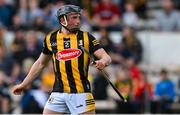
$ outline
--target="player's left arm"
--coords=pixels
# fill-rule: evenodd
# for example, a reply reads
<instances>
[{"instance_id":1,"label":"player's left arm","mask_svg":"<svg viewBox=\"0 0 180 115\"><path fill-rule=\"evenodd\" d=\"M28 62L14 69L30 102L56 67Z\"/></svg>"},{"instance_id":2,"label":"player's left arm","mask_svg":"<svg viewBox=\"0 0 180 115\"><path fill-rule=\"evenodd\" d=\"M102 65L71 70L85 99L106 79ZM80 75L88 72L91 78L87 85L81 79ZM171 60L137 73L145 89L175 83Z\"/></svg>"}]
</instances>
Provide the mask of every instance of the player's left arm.
<instances>
[{"instance_id":1,"label":"player's left arm","mask_svg":"<svg viewBox=\"0 0 180 115\"><path fill-rule=\"evenodd\" d=\"M94 36L89 33L88 32L89 42L90 40L89 45L89 53L94 55L99 59L94 62L96 62L95 67L99 69L102 69L107 66L111 63L111 59L110 57L102 47L99 42Z\"/></svg>"},{"instance_id":2,"label":"player's left arm","mask_svg":"<svg viewBox=\"0 0 180 115\"><path fill-rule=\"evenodd\" d=\"M101 48L97 50L94 52L94 55L100 60L96 60L96 62L95 67L99 69L102 69L107 66L111 63L111 58L110 57L103 48Z\"/></svg>"}]
</instances>

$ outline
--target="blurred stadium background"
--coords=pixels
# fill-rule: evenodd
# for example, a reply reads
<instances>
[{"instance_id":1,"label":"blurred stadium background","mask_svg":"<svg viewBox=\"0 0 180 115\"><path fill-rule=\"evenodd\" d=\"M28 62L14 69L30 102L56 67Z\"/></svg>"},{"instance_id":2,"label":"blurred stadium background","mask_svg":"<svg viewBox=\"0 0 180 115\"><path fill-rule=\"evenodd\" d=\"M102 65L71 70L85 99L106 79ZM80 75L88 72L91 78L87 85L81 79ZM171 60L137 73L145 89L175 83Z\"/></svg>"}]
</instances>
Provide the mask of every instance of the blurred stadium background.
<instances>
[{"instance_id":1,"label":"blurred stadium background","mask_svg":"<svg viewBox=\"0 0 180 115\"><path fill-rule=\"evenodd\" d=\"M72 4L77 5L83 8L82 19L82 30L88 31L94 35L99 41L112 58L113 62L106 70L110 75L112 80L123 95L128 99L128 103L123 103L98 71L94 68L90 66L89 79L92 85L92 89L96 102L96 113L141 113L168 113L180 113L180 19L180 0L0 0L0 114L17 114L42 113L43 108L48 96L51 91L54 80L53 70L51 62L48 66L30 86L26 90L21 96L14 96L10 91L12 86L22 81L33 63L38 57L42 48L42 42L46 34L51 31L60 28L56 16L56 12L59 7L65 4Z\"/></svg>"}]
</instances>

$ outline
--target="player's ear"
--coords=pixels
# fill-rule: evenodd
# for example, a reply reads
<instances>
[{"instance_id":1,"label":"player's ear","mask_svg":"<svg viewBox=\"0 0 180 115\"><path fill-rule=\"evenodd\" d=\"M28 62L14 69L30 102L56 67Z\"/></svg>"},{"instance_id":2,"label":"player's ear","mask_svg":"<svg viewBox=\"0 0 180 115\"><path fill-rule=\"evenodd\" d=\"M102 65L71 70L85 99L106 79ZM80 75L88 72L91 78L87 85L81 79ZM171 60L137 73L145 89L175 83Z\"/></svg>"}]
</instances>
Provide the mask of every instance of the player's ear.
<instances>
[{"instance_id":1,"label":"player's ear","mask_svg":"<svg viewBox=\"0 0 180 115\"><path fill-rule=\"evenodd\" d=\"M68 22L67 24L67 17L65 15L59 19L60 23L64 26L67 26Z\"/></svg>"},{"instance_id":2,"label":"player's ear","mask_svg":"<svg viewBox=\"0 0 180 115\"><path fill-rule=\"evenodd\" d=\"M61 24L65 24L65 22L64 18L61 17L59 20Z\"/></svg>"}]
</instances>

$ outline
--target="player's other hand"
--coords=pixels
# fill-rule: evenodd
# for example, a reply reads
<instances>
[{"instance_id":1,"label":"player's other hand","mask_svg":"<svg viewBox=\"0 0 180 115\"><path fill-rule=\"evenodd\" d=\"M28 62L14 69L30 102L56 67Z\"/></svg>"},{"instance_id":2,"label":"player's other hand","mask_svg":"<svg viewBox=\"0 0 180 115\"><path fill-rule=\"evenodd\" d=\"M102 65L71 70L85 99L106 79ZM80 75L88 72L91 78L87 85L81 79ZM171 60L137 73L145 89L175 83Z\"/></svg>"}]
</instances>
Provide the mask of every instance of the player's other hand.
<instances>
[{"instance_id":1,"label":"player's other hand","mask_svg":"<svg viewBox=\"0 0 180 115\"><path fill-rule=\"evenodd\" d=\"M21 95L24 89L24 87L20 84L17 85L12 88L12 93L16 95Z\"/></svg>"},{"instance_id":2,"label":"player's other hand","mask_svg":"<svg viewBox=\"0 0 180 115\"><path fill-rule=\"evenodd\" d=\"M104 69L106 66L105 62L101 59L101 60L94 61L97 63L94 64L97 69Z\"/></svg>"}]
</instances>

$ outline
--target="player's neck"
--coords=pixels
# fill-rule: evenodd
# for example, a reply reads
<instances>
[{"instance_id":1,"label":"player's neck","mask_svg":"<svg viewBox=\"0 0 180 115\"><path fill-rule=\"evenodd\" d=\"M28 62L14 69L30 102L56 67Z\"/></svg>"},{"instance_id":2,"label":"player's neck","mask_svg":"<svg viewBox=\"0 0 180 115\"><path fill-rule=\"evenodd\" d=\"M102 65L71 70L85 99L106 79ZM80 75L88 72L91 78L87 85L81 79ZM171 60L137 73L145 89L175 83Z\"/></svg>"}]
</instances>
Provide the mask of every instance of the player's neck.
<instances>
[{"instance_id":1,"label":"player's neck","mask_svg":"<svg viewBox=\"0 0 180 115\"><path fill-rule=\"evenodd\" d=\"M66 35L72 34L68 31L68 30L63 27L62 26L61 31L62 33Z\"/></svg>"}]
</instances>

